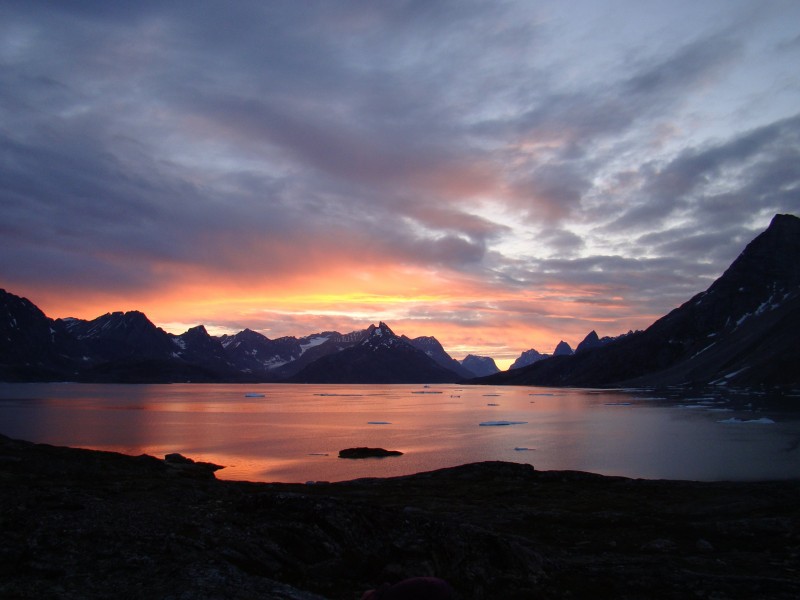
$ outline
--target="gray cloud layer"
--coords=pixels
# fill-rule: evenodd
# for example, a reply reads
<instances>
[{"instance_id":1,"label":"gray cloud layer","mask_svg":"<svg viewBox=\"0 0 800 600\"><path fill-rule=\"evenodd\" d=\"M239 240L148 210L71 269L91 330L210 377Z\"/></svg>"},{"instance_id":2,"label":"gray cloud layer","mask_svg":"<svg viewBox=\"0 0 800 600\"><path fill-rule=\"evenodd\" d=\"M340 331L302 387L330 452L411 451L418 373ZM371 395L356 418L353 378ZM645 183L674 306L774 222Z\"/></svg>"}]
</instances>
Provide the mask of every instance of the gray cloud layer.
<instances>
[{"instance_id":1,"label":"gray cloud layer","mask_svg":"<svg viewBox=\"0 0 800 600\"><path fill-rule=\"evenodd\" d=\"M798 212L800 129L797 32L785 24L800 22L796 3L711 2L702 9L678 2L661 30L636 3L621 4L601 16L591 2L562 13L560 3L412 2L4 2L0 14L0 277L9 289L54 285L126 291L160 287L183 269L201 269L210 276L276 277L334 257L453 270L508 290L557 282L617 289L634 309L658 313L702 287L698 282L716 276L774 212ZM620 9L633 31L637 20L660 35L649 38L614 34ZM762 85L768 71L779 91L742 88L740 80ZM755 107L753 97L770 92L771 101ZM693 25L671 30L669 22Z\"/></svg>"}]
</instances>

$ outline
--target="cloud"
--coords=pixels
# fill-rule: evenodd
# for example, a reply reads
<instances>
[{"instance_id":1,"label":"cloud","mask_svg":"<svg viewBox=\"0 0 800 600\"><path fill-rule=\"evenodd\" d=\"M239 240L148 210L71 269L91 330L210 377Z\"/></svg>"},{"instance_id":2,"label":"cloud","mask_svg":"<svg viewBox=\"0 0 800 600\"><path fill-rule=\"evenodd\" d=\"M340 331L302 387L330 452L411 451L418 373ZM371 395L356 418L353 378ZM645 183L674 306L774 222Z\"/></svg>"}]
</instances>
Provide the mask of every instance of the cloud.
<instances>
[{"instance_id":1,"label":"cloud","mask_svg":"<svg viewBox=\"0 0 800 600\"><path fill-rule=\"evenodd\" d=\"M335 318L352 325L371 310L431 333L441 324L454 344L510 345L496 339L506 328L520 345L525 336L582 337L594 321L627 330L686 299L722 270L775 212L796 212L798 181L798 91L790 83L797 35L788 26L799 9L751 4L700 9L689 3L670 5L657 15L635 3L620 5L627 16L610 43L606 33L619 15L587 3L568 9L556 3L503 2L236 2L39 3L5 2L0 29L0 277L7 288L77 310L81 293L90 308L138 301L168 322L189 313L206 322L247 324L248 314L265 330L301 325L333 327ZM323 296L337 296L338 311L309 304ZM771 79L782 84L751 91Z\"/></svg>"}]
</instances>

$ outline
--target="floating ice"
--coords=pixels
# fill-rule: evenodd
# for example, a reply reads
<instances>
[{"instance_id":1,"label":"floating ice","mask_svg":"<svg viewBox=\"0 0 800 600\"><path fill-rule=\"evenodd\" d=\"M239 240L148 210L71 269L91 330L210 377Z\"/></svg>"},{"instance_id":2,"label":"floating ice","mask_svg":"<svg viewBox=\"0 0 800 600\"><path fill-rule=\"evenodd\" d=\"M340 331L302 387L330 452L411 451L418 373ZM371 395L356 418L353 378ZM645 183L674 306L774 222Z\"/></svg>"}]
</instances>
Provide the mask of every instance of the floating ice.
<instances>
[{"instance_id":1,"label":"floating ice","mask_svg":"<svg viewBox=\"0 0 800 600\"><path fill-rule=\"evenodd\" d=\"M244 397L249 398L261 398L265 397L265 394L261 393L246 393L245 392Z\"/></svg>"},{"instance_id":2,"label":"floating ice","mask_svg":"<svg viewBox=\"0 0 800 600\"><path fill-rule=\"evenodd\" d=\"M309 456L329 456L329 454L327 453L315 452L311 452L313 453L309 453Z\"/></svg>"},{"instance_id":3,"label":"floating ice","mask_svg":"<svg viewBox=\"0 0 800 600\"><path fill-rule=\"evenodd\" d=\"M523 447L515 447L514 450L520 452L527 451L531 451L535 450L533 448Z\"/></svg>"},{"instance_id":4,"label":"floating ice","mask_svg":"<svg viewBox=\"0 0 800 600\"><path fill-rule=\"evenodd\" d=\"M730 424L773 424L776 422L770 418L764 417L757 419L740 419L736 417L719 421L719 423Z\"/></svg>"},{"instance_id":5,"label":"floating ice","mask_svg":"<svg viewBox=\"0 0 800 600\"><path fill-rule=\"evenodd\" d=\"M508 421L502 420L500 421L490 421L482 422L478 425L483 426L506 426L522 424L528 424L524 421Z\"/></svg>"},{"instance_id":6,"label":"floating ice","mask_svg":"<svg viewBox=\"0 0 800 600\"><path fill-rule=\"evenodd\" d=\"M388 425L392 424L391 422L383 421L368 421L367 425L368 424L373 425Z\"/></svg>"},{"instance_id":7,"label":"floating ice","mask_svg":"<svg viewBox=\"0 0 800 600\"><path fill-rule=\"evenodd\" d=\"M499 406L499 404L497 403L487 403L487 406Z\"/></svg>"},{"instance_id":8,"label":"floating ice","mask_svg":"<svg viewBox=\"0 0 800 600\"><path fill-rule=\"evenodd\" d=\"M605 403L606 406L630 406L633 404L630 402L608 402L610 403Z\"/></svg>"}]
</instances>

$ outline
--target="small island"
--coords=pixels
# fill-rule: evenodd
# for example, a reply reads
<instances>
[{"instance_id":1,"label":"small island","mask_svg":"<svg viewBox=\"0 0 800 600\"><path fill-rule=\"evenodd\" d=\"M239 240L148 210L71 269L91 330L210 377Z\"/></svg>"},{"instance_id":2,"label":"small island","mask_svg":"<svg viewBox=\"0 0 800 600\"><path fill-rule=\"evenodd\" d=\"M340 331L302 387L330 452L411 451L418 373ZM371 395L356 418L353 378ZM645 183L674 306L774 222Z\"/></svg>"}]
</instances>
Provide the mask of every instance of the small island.
<instances>
[{"instance_id":1,"label":"small island","mask_svg":"<svg viewBox=\"0 0 800 600\"><path fill-rule=\"evenodd\" d=\"M403 452L392 450L388 450L381 448L359 447L349 448L339 451L339 458L353 459L374 458L382 458L394 456L399 456L403 455Z\"/></svg>"}]
</instances>

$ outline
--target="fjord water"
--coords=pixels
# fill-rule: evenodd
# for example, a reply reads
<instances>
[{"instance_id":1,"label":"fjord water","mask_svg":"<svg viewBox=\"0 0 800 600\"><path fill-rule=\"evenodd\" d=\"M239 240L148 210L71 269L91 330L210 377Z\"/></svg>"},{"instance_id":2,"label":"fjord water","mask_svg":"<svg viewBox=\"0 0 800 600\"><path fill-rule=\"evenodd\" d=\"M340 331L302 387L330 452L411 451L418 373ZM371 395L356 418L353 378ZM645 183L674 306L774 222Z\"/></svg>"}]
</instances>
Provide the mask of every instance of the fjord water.
<instances>
[{"instance_id":1,"label":"fjord water","mask_svg":"<svg viewBox=\"0 0 800 600\"><path fill-rule=\"evenodd\" d=\"M159 456L176 451L194 459L226 465L216 476L225 479L295 482L393 476L488 460L529 463L542 470L578 470L631 477L703 480L754 480L800 478L800 395L775 396L717 390L688 394L683 391L652 393L641 390L598 390L440 385L263 385L199 384L145 385L63 384L0 384L0 433L10 437L44 443ZM350 460L338 458L338 450L359 445L404 451L403 456L380 459Z\"/></svg>"}]
</instances>

